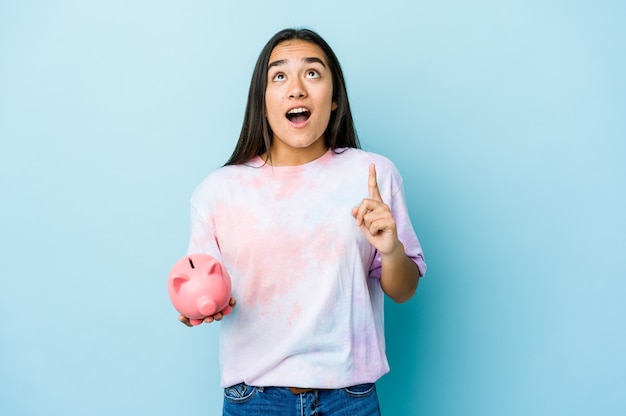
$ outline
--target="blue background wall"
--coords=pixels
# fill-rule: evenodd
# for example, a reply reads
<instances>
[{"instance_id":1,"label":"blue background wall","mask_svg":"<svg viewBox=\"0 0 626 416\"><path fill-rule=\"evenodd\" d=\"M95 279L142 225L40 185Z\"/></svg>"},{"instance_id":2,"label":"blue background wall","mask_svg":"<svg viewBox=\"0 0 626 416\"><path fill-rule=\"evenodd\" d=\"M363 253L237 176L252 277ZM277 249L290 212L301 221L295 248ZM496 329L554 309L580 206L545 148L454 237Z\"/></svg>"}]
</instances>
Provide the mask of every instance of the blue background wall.
<instances>
[{"instance_id":1,"label":"blue background wall","mask_svg":"<svg viewBox=\"0 0 626 416\"><path fill-rule=\"evenodd\" d=\"M178 323L165 291L168 269L185 252L188 232L188 198L199 181L228 158L239 132L252 66L265 41L285 26L308 26L318 31L331 43L343 64L357 125L365 148L391 157L404 175L412 218L425 250L430 269L415 298L405 305L387 304L388 348L392 371L378 383L382 409L388 415L618 415L626 409L626 308L625 304L626 192L626 6L620 1L472 1L309 2L120 1L4 1L0 5L0 413L4 415L214 415L221 411L216 352L217 326L189 329Z\"/></svg>"}]
</instances>

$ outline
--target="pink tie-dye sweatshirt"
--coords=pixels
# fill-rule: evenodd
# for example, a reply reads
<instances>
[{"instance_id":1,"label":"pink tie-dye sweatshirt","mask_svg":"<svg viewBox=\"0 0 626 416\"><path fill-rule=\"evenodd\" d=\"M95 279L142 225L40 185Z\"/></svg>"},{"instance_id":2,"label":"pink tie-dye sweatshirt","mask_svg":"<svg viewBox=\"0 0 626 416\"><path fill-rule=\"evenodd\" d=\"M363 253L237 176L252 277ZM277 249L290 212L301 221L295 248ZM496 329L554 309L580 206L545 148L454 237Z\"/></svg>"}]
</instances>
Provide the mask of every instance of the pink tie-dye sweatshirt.
<instances>
[{"instance_id":1,"label":"pink tie-dye sweatshirt","mask_svg":"<svg viewBox=\"0 0 626 416\"><path fill-rule=\"evenodd\" d=\"M422 276L426 270L421 247L408 217L401 177L392 163L382 156L357 149L337 149L303 166L275 167L265 164L258 157L243 165L226 166L213 172L199 185L191 199L191 235L188 253L206 253L219 259L231 275L237 307L219 323L221 386L226 387L242 382L258 386L290 386L324 388L338 388L377 380L390 369L386 358L383 320L383 294L380 284L380 257L355 224L351 209L368 197L368 166L375 162L380 192L384 202L389 205L397 225L399 239L404 244L406 253L418 266Z\"/></svg>"}]
</instances>

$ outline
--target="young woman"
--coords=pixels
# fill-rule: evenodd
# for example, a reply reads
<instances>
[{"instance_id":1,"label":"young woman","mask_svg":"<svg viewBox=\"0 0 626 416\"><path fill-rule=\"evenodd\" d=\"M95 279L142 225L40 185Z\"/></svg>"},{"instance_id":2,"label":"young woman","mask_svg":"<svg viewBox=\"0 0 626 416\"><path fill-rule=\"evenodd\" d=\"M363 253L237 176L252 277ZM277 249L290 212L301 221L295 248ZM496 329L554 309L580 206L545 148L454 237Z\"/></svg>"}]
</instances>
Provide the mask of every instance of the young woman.
<instances>
[{"instance_id":1,"label":"young woman","mask_svg":"<svg viewBox=\"0 0 626 416\"><path fill-rule=\"evenodd\" d=\"M206 253L216 258L229 270L233 285L233 310L220 324L220 350L221 384L225 389L223 415L378 415L379 409L374 383L390 369L385 354L383 303L385 294L400 303L412 297L426 269L421 248L409 219L400 174L387 158L360 150L341 69L334 52L320 36L309 30L286 29L273 36L262 50L253 73L242 130L234 152L225 166L210 174L198 187L191 198L192 220L189 253ZM204 321L223 320L220 312ZM189 326L188 318L180 316L181 321Z\"/></svg>"}]
</instances>

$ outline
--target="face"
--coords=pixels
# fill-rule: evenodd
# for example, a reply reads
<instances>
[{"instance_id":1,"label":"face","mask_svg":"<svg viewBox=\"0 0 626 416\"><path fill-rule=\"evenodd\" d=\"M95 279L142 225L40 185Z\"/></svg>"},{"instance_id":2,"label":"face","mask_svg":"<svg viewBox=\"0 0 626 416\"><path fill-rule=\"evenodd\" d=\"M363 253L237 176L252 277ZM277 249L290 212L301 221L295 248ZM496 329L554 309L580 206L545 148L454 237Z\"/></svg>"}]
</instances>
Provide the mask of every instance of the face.
<instances>
[{"instance_id":1,"label":"face","mask_svg":"<svg viewBox=\"0 0 626 416\"><path fill-rule=\"evenodd\" d=\"M273 141L270 149L273 163L292 164L306 163L321 156L327 149L324 139L324 133L328 125L331 114L338 106L332 99L333 93L333 80L324 52L314 43L298 40L281 42L273 50L270 56L268 68L268 79L265 94L266 115L273 134Z\"/></svg>"}]
</instances>

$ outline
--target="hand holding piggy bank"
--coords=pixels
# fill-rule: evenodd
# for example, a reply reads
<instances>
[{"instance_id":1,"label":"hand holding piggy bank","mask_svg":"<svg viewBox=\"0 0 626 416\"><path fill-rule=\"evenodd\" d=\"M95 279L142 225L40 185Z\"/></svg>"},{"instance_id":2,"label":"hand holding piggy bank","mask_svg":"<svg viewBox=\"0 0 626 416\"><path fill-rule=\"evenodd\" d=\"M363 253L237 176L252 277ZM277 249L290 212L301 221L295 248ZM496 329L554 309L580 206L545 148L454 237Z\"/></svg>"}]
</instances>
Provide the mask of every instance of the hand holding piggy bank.
<instances>
[{"instance_id":1,"label":"hand holding piggy bank","mask_svg":"<svg viewBox=\"0 0 626 416\"><path fill-rule=\"evenodd\" d=\"M168 285L170 299L176 310L182 315L188 318L191 325L198 325L203 322L204 318L220 312L224 315L228 315L233 310L229 303L232 289L230 277L227 272L215 258L205 254L193 254L183 258L174 265L169 274Z\"/></svg>"}]
</instances>

